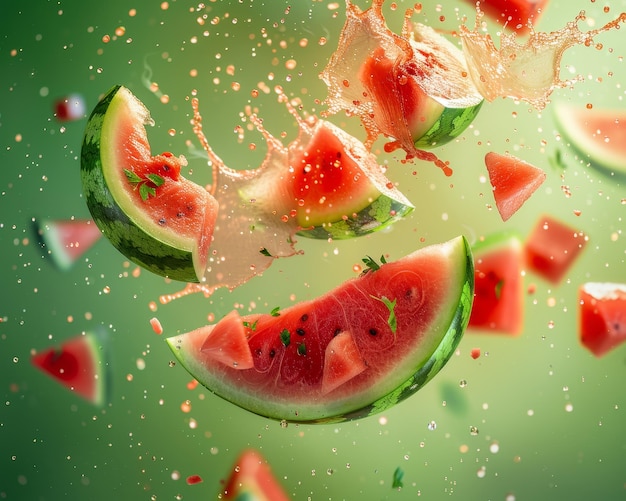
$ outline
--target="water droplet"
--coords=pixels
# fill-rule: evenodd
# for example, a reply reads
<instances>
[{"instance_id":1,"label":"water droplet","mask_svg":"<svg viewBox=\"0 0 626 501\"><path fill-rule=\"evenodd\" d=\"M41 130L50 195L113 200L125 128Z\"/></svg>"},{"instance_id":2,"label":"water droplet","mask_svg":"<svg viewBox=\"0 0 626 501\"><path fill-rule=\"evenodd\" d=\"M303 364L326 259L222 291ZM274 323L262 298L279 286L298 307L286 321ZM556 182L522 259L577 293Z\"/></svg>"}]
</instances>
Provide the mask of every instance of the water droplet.
<instances>
[{"instance_id":1,"label":"water droplet","mask_svg":"<svg viewBox=\"0 0 626 501\"><path fill-rule=\"evenodd\" d=\"M437 425L435 421L433 420L434 421L430 421L427 426L428 430L433 431L437 428Z\"/></svg>"}]
</instances>

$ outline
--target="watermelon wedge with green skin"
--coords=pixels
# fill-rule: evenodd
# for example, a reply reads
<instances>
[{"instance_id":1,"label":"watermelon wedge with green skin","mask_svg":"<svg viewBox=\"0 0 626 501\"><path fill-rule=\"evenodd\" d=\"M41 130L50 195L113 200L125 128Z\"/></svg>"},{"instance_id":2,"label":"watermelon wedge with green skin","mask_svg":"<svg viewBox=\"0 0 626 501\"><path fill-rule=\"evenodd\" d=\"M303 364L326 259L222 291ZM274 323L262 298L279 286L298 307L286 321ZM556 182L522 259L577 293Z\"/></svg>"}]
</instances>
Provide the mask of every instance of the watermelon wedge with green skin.
<instances>
[{"instance_id":1,"label":"watermelon wedge with green skin","mask_svg":"<svg viewBox=\"0 0 626 501\"><path fill-rule=\"evenodd\" d=\"M524 323L524 292L523 288L524 248L521 238L516 233L498 233L490 235L476 244L472 247L474 259L475 278L474 283L474 302L467 330L518 335L522 332Z\"/></svg>"},{"instance_id":2,"label":"watermelon wedge with green skin","mask_svg":"<svg viewBox=\"0 0 626 501\"><path fill-rule=\"evenodd\" d=\"M488 152L485 157L485 161L497 208L503 221L507 221L530 197L546 179L546 175L543 170L511 155L504 155L494 152Z\"/></svg>"},{"instance_id":3,"label":"watermelon wedge with green skin","mask_svg":"<svg viewBox=\"0 0 626 501\"><path fill-rule=\"evenodd\" d=\"M64 271L69 270L75 262L79 259L102 237L102 233L93 220L75 219L58 220L48 219L37 220L37 235L47 250L51 258L58 268Z\"/></svg>"},{"instance_id":4,"label":"watermelon wedge with green skin","mask_svg":"<svg viewBox=\"0 0 626 501\"><path fill-rule=\"evenodd\" d=\"M579 288L579 335L582 345L597 357L603 356L626 341L626 284L606 282L589 282L582 284Z\"/></svg>"},{"instance_id":5,"label":"watermelon wedge with green skin","mask_svg":"<svg viewBox=\"0 0 626 501\"><path fill-rule=\"evenodd\" d=\"M465 0L476 7L477 3L481 12L507 29L515 32L519 34L526 34L529 30L529 25L534 25L542 15L548 3L548 0L478 0Z\"/></svg>"},{"instance_id":6,"label":"watermelon wedge with green skin","mask_svg":"<svg viewBox=\"0 0 626 501\"><path fill-rule=\"evenodd\" d=\"M469 75L462 52L452 43L428 26L412 22L408 13L401 34L397 35L387 27L382 11L383 0L374 0L370 8L362 11L348 0L346 8L346 20L337 49L321 75L328 88L327 102L330 114L343 110L360 118L368 134L368 146L381 134L393 140L384 147L388 152L398 147L406 151L407 157L431 161L446 171L446 166L432 154L422 150L442 145L459 136L475 118L483 102Z\"/></svg>"},{"instance_id":7,"label":"watermelon wedge with green skin","mask_svg":"<svg viewBox=\"0 0 626 501\"><path fill-rule=\"evenodd\" d=\"M239 316L235 311L217 323L166 339L174 354L186 370L202 384L217 395L251 412L274 419L301 422L335 422L368 416L385 410L413 394L438 373L452 355L461 338L469 318L473 296L474 267L471 252L465 237L458 237L445 243L426 247L392 263L370 265L367 272L341 285L317 299L303 302L273 313Z\"/></svg>"},{"instance_id":8,"label":"watermelon wedge with green skin","mask_svg":"<svg viewBox=\"0 0 626 501\"><path fill-rule=\"evenodd\" d=\"M553 107L554 116L556 120L557 126L570 146L583 155L583 159L589 162L591 166L612 174L626 176L626 109L613 109L587 108L563 102L557 102Z\"/></svg>"},{"instance_id":9,"label":"watermelon wedge with green skin","mask_svg":"<svg viewBox=\"0 0 626 501\"><path fill-rule=\"evenodd\" d=\"M33 355L30 360L34 366L67 388L98 407L106 402L109 383L109 369L105 343L103 343L103 335L92 332L86 332L63 342L60 346L48 348Z\"/></svg>"},{"instance_id":10,"label":"watermelon wedge with green skin","mask_svg":"<svg viewBox=\"0 0 626 501\"><path fill-rule=\"evenodd\" d=\"M239 456L232 467L232 471L226 482L226 486L220 494L222 499L233 501L286 501L290 499L273 474L267 462L260 452L253 449L245 449Z\"/></svg>"},{"instance_id":11,"label":"watermelon wedge with green skin","mask_svg":"<svg viewBox=\"0 0 626 501\"><path fill-rule=\"evenodd\" d=\"M144 125L153 123L145 106L125 87L115 85L100 101L91 114L87 125L81 152L81 177L87 204L95 222L112 244L130 260L155 273L175 280L194 282L202 280L207 266L208 252L217 215L217 202L204 188L184 178L179 172L185 161L168 153L152 156Z\"/></svg>"}]
</instances>

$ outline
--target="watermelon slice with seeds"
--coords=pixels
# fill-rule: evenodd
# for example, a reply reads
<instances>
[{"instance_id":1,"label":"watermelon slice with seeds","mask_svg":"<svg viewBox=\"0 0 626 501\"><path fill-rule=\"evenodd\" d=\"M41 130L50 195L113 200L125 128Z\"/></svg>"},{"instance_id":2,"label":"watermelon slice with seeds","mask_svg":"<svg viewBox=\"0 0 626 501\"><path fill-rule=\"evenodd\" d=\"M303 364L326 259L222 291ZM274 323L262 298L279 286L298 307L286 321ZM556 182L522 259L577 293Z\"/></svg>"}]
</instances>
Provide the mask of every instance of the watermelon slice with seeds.
<instances>
[{"instance_id":1,"label":"watermelon slice with seeds","mask_svg":"<svg viewBox=\"0 0 626 501\"><path fill-rule=\"evenodd\" d=\"M67 340L59 346L51 347L36 353L31 357L31 361L34 366L67 388L88 401L98 406L104 405L107 398L109 371L104 333L86 332Z\"/></svg>"},{"instance_id":2,"label":"watermelon slice with seeds","mask_svg":"<svg viewBox=\"0 0 626 501\"><path fill-rule=\"evenodd\" d=\"M445 243L426 247L392 263L375 264L371 260L365 273L339 286L321 297L266 314L256 313L240 317L236 311L227 315L219 323L166 339L174 354L191 375L217 395L254 413L276 419L300 422L328 422L359 418L385 410L413 394L438 373L452 355L461 338L469 318L473 295L474 267L471 253L465 237L458 237Z\"/></svg>"},{"instance_id":3,"label":"watermelon slice with seeds","mask_svg":"<svg viewBox=\"0 0 626 501\"><path fill-rule=\"evenodd\" d=\"M71 268L74 263L79 259L102 237L102 233L95 223L91 220L75 219L62 219L58 220L46 219L37 222L37 233L38 237L47 250L50 257L58 268L65 271Z\"/></svg>"},{"instance_id":4,"label":"watermelon slice with seeds","mask_svg":"<svg viewBox=\"0 0 626 501\"><path fill-rule=\"evenodd\" d=\"M494 152L488 152L484 158L497 207L503 221L506 221L521 208L521 207L546 179L546 175L543 170L511 155L504 155Z\"/></svg>"}]
</instances>

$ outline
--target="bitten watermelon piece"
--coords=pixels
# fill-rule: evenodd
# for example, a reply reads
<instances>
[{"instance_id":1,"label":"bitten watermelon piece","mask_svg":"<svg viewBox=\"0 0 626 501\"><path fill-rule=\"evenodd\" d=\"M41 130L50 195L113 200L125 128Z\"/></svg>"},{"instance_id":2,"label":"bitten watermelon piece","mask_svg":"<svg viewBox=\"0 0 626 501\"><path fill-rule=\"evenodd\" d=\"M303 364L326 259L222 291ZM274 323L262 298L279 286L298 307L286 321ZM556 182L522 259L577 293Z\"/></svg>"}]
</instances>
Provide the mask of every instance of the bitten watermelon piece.
<instances>
[{"instance_id":1,"label":"bitten watermelon piece","mask_svg":"<svg viewBox=\"0 0 626 501\"><path fill-rule=\"evenodd\" d=\"M626 341L626 284L603 282L605 283L591 282L582 284L579 288L579 334L581 343L597 357L601 357Z\"/></svg>"},{"instance_id":2,"label":"bitten watermelon piece","mask_svg":"<svg viewBox=\"0 0 626 501\"><path fill-rule=\"evenodd\" d=\"M592 167L600 168L611 173L626 175L626 109L588 108L559 101L553 108L558 127L573 148L584 155Z\"/></svg>"},{"instance_id":3,"label":"bitten watermelon piece","mask_svg":"<svg viewBox=\"0 0 626 501\"><path fill-rule=\"evenodd\" d=\"M303 302L273 313L241 316L241 322L253 361L252 368L215 356L217 344L225 344L224 352L241 353L241 326L232 325L235 317L232 313L217 324L166 339L176 357L192 376L217 395L249 411L275 419L304 422L325 422L359 418L385 410L413 394L438 373L453 353L460 340L469 319L473 294L474 273L472 256L465 238L459 237L448 242L423 248L395 262L380 265L371 263L366 273L343 284L317 299ZM226 339L226 331L230 331L234 340Z\"/></svg>"},{"instance_id":4,"label":"bitten watermelon piece","mask_svg":"<svg viewBox=\"0 0 626 501\"><path fill-rule=\"evenodd\" d=\"M43 244L48 250L49 255L58 268L65 271L71 268L74 263L80 258L102 237L102 233L96 224L91 220L74 219L60 220L43 219L37 223L37 234Z\"/></svg>"},{"instance_id":5,"label":"bitten watermelon piece","mask_svg":"<svg viewBox=\"0 0 626 501\"><path fill-rule=\"evenodd\" d=\"M272 473L270 468L265 459L260 452L253 449L246 449L240 455L232 467L232 471L221 494L221 499L235 501L287 501L290 499Z\"/></svg>"},{"instance_id":6,"label":"bitten watermelon piece","mask_svg":"<svg viewBox=\"0 0 626 501\"><path fill-rule=\"evenodd\" d=\"M508 233L492 235L481 241L473 247L475 274L475 291L474 302L469 322L468 329L507 334L518 335L522 332L524 316L523 263L524 259L522 242L518 235Z\"/></svg>"},{"instance_id":7,"label":"bitten watermelon piece","mask_svg":"<svg viewBox=\"0 0 626 501\"><path fill-rule=\"evenodd\" d=\"M501 25L509 30L522 34L527 33L529 24L534 25L538 20L548 4L548 0L478 0L465 0L475 6L478 2L478 6L482 12Z\"/></svg>"},{"instance_id":8,"label":"bitten watermelon piece","mask_svg":"<svg viewBox=\"0 0 626 501\"><path fill-rule=\"evenodd\" d=\"M86 332L64 342L59 346L50 348L32 355L31 360L33 365L69 389L95 405L100 406L105 404L108 387L108 372L109 368L106 355L106 348L103 343L103 336L92 332Z\"/></svg>"},{"instance_id":9,"label":"bitten watermelon piece","mask_svg":"<svg viewBox=\"0 0 626 501\"><path fill-rule=\"evenodd\" d=\"M528 268L552 283L557 284L561 281L576 259L583 250L587 242L587 237L580 231L549 215L544 215L538 221L526 240L525 249L526 261Z\"/></svg>"},{"instance_id":10,"label":"bitten watermelon piece","mask_svg":"<svg viewBox=\"0 0 626 501\"><path fill-rule=\"evenodd\" d=\"M504 155L490 151L485 157L485 161L497 208L503 221L507 221L526 201L546 179L546 175L543 170L511 155Z\"/></svg>"}]
</instances>

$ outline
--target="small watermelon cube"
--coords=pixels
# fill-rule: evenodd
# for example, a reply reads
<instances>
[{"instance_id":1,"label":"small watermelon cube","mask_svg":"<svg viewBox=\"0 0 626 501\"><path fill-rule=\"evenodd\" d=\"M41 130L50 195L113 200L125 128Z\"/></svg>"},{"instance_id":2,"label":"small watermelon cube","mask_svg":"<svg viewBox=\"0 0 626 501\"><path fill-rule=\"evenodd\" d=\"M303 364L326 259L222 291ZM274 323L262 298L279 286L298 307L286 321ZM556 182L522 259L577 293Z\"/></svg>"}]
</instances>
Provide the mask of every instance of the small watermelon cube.
<instances>
[{"instance_id":1,"label":"small watermelon cube","mask_svg":"<svg viewBox=\"0 0 626 501\"><path fill-rule=\"evenodd\" d=\"M246 449L240 455L233 466L232 471L226 483L226 486L221 494L221 499L241 501L245 500L252 501L288 501L289 498L281 486L273 475L266 461L260 453L253 449Z\"/></svg>"},{"instance_id":2,"label":"small watermelon cube","mask_svg":"<svg viewBox=\"0 0 626 501\"><path fill-rule=\"evenodd\" d=\"M585 247L587 239L582 232L551 216L544 215L537 222L527 239L525 247L526 261L528 268L552 283L557 284L561 281L573 263Z\"/></svg>"},{"instance_id":3,"label":"small watermelon cube","mask_svg":"<svg viewBox=\"0 0 626 501\"><path fill-rule=\"evenodd\" d=\"M59 346L51 347L32 356L31 361L34 366L67 388L99 407L105 403L107 391L107 375L108 365L104 354L106 350L101 341L103 336L92 332L87 332L67 340Z\"/></svg>"},{"instance_id":4,"label":"small watermelon cube","mask_svg":"<svg viewBox=\"0 0 626 501\"><path fill-rule=\"evenodd\" d=\"M581 343L597 357L602 356L626 341L626 284L589 282L581 285L579 289L579 333Z\"/></svg>"},{"instance_id":5,"label":"small watermelon cube","mask_svg":"<svg viewBox=\"0 0 626 501\"><path fill-rule=\"evenodd\" d=\"M93 220L73 219L61 220L43 219L37 223L37 233L42 244L46 247L51 258L57 267L66 272L69 268L103 236L101 232Z\"/></svg>"},{"instance_id":6,"label":"small watermelon cube","mask_svg":"<svg viewBox=\"0 0 626 501\"><path fill-rule=\"evenodd\" d=\"M485 161L497 208L503 221L507 221L526 201L539 187L546 180L546 175L543 170L511 155L504 155L489 151L485 157Z\"/></svg>"},{"instance_id":7,"label":"small watermelon cube","mask_svg":"<svg viewBox=\"0 0 626 501\"><path fill-rule=\"evenodd\" d=\"M468 330L477 330L489 332L517 335L521 333L523 328L524 306L523 273L523 246L520 238L515 234L504 233L491 235L473 247L475 271L475 278L474 301L468 327Z\"/></svg>"},{"instance_id":8,"label":"small watermelon cube","mask_svg":"<svg viewBox=\"0 0 626 501\"><path fill-rule=\"evenodd\" d=\"M83 96L79 94L72 94L57 100L56 101L54 106L56 119L62 122L75 121L84 118L86 115L86 105Z\"/></svg>"}]
</instances>

